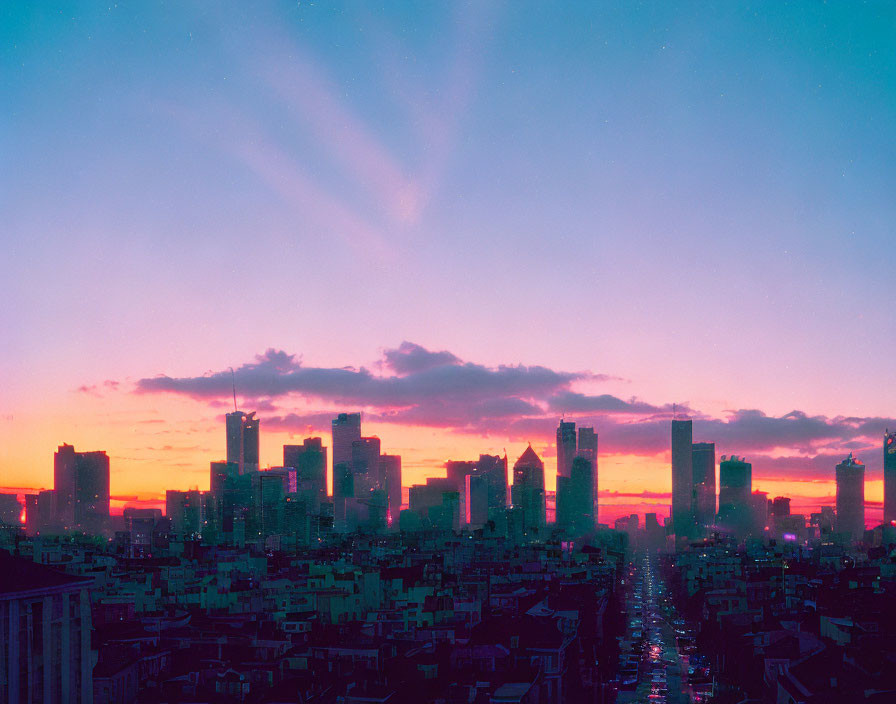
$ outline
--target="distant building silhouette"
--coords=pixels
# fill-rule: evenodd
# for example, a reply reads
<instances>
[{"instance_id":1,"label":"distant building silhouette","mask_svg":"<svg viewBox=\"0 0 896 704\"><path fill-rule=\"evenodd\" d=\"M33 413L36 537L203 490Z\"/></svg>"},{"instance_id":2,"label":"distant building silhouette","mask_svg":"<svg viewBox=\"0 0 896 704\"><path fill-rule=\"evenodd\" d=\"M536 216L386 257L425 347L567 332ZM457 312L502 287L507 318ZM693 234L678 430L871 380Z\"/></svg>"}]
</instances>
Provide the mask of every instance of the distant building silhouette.
<instances>
[{"instance_id":1,"label":"distant building silhouette","mask_svg":"<svg viewBox=\"0 0 896 704\"><path fill-rule=\"evenodd\" d=\"M692 420L673 420L671 427L671 460L672 482L672 510L673 532L678 536L689 536L694 532L695 524L693 507L694 483L692 459Z\"/></svg>"},{"instance_id":2,"label":"distant building silhouette","mask_svg":"<svg viewBox=\"0 0 896 704\"><path fill-rule=\"evenodd\" d=\"M255 411L247 414L239 410L226 414L226 453L227 461L237 465L241 474L259 470L260 452L259 441L259 421L255 416Z\"/></svg>"},{"instance_id":3,"label":"distant building silhouette","mask_svg":"<svg viewBox=\"0 0 896 704\"><path fill-rule=\"evenodd\" d=\"M573 422L566 422L561 420L557 429L556 434L557 470L557 476L569 477L571 472L572 462L576 455L576 424Z\"/></svg>"},{"instance_id":4,"label":"distant building silhouette","mask_svg":"<svg viewBox=\"0 0 896 704\"><path fill-rule=\"evenodd\" d=\"M331 428L332 435L333 491L334 514L335 524L342 529L345 523L345 502L347 498L354 496L352 474L352 449L353 443L361 439L361 420L360 413L341 413L332 421Z\"/></svg>"},{"instance_id":5,"label":"distant building silhouette","mask_svg":"<svg viewBox=\"0 0 896 704\"><path fill-rule=\"evenodd\" d=\"M578 439L576 456L583 458L589 462L591 467L592 481L592 490L591 492L593 501L592 514L594 521L597 522L599 517L598 508L598 436L593 427L579 427L578 432Z\"/></svg>"},{"instance_id":6,"label":"distant building silhouette","mask_svg":"<svg viewBox=\"0 0 896 704\"><path fill-rule=\"evenodd\" d=\"M402 504L402 467L400 455L380 454L380 472L382 488L385 492L388 509L388 524L397 528Z\"/></svg>"},{"instance_id":7,"label":"distant building silhouette","mask_svg":"<svg viewBox=\"0 0 896 704\"><path fill-rule=\"evenodd\" d=\"M733 455L728 458L723 456L720 463L719 488L719 504L718 523L723 527L741 534L751 529L754 524L752 498L752 465L744 460Z\"/></svg>"},{"instance_id":8,"label":"distant building silhouette","mask_svg":"<svg viewBox=\"0 0 896 704\"><path fill-rule=\"evenodd\" d=\"M323 502L327 500L327 448L323 446L321 438L305 438L302 445L283 445L283 466L292 468L296 470L297 486L292 490L311 491L317 493L316 502Z\"/></svg>"},{"instance_id":9,"label":"distant building silhouette","mask_svg":"<svg viewBox=\"0 0 896 704\"><path fill-rule=\"evenodd\" d=\"M884 444L883 479L884 487L883 518L884 522L890 524L896 521L896 431L886 430L884 438Z\"/></svg>"},{"instance_id":10,"label":"distant building silhouette","mask_svg":"<svg viewBox=\"0 0 896 704\"><path fill-rule=\"evenodd\" d=\"M73 446L64 444L57 449L54 459L55 522L60 529L68 531L75 530L91 534L101 534L106 530L109 519L110 497L110 460L104 451L84 452L76 452Z\"/></svg>"},{"instance_id":11,"label":"distant building silhouette","mask_svg":"<svg viewBox=\"0 0 896 704\"><path fill-rule=\"evenodd\" d=\"M511 490L513 508L521 510L523 531L527 531L540 529L546 525L546 508L545 497L544 464L530 445L524 452L514 465L514 478Z\"/></svg>"},{"instance_id":12,"label":"distant building silhouette","mask_svg":"<svg viewBox=\"0 0 896 704\"><path fill-rule=\"evenodd\" d=\"M708 442L692 443L692 466L694 491L693 506L695 521L698 527L704 529L713 525L717 511L716 504L716 486L715 447L714 443Z\"/></svg>"},{"instance_id":13,"label":"distant building silhouette","mask_svg":"<svg viewBox=\"0 0 896 704\"><path fill-rule=\"evenodd\" d=\"M864 481L865 465L853 457L851 452L848 457L836 466L836 516L837 532L848 536L853 540L860 540L863 536L865 528L864 521Z\"/></svg>"}]
</instances>

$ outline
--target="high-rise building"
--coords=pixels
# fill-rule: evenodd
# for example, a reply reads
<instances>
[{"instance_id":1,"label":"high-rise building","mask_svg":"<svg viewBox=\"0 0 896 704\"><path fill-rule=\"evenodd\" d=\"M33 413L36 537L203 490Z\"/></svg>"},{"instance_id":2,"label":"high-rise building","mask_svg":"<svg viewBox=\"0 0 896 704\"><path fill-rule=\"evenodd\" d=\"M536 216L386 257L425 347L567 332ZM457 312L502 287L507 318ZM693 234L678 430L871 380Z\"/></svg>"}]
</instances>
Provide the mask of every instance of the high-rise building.
<instances>
[{"instance_id":1,"label":"high-rise building","mask_svg":"<svg viewBox=\"0 0 896 704\"><path fill-rule=\"evenodd\" d=\"M557 476L569 477L571 472L572 462L576 455L576 426L574 422L568 422L561 420L557 429L556 434L557 470Z\"/></svg>"},{"instance_id":2,"label":"high-rise building","mask_svg":"<svg viewBox=\"0 0 896 704\"><path fill-rule=\"evenodd\" d=\"M556 501L556 524L560 527L576 536L581 536L593 531L595 526L593 510L594 504L592 495L593 487L592 469L590 461L582 457L576 457L573 461L569 477L558 476L557 480Z\"/></svg>"},{"instance_id":3,"label":"high-rise building","mask_svg":"<svg viewBox=\"0 0 896 704\"><path fill-rule=\"evenodd\" d=\"M514 508L522 509L523 531L537 530L546 525L546 508L545 497L544 464L530 445L524 452L514 465L514 478L511 490L512 502Z\"/></svg>"},{"instance_id":4,"label":"high-rise building","mask_svg":"<svg viewBox=\"0 0 896 704\"><path fill-rule=\"evenodd\" d=\"M380 465L381 443L379 437L362 437L352 443L352 455L351 470L355 487L354 496L359 497L368 492L380 488Z\"/></svg>"},{"instance_id":5,"label":"high-rise building","mask_svg":"<svg viewBox=\"0 0 896 704\"><path fill-rule=\"evenodd\" d=\"M239 468L239 473L243 474L259 470L259 449L259 421L253 412L247 414L240 411L236 411L226 414L226 443L227 461L236 464Z\"/></svg>"},{"instance_id":6,"label":"high-rise building","mask_svg":"<svg viewBox=\"0 0 896 704\"><path fill-rule=\"evenodd\" d=\"M166 493L166 517L170 519L172 531L181 535L195 535L201 533L204 521L202 496L198 490L183 491L169 490Z\"/></svg>"},{"instance_id":7,"label":"high-rise building","mask_svg":"<svg viewBox=\"0 0 896 704\"><path fill-rule=\"evenodd\" d=\"M283 445L283 466L292 468L296 470L297 487L290 487L290 491L295 491L299 486L303 491L310 489L316 492L316 502L327 501L327 448L323 446L321 438L305 438L302 445Z\"/></svg>"},{"instance_id":8,"label":"high-rise building","mask_svg":"<svg viewBox=\"0 0 896 704\"><path fill-rule=\"evenodd\" d=\"M465 478L465 522L472 528L481 528L488 520L488 477L478 474L467 474Z\"/></svg>"},{"instance_id":9,"label":"high-rise building","mask_svg":"<svg viewBox=\"0 0 896 704\"><path fill-rule=\"evenodd\" d=\"M790 507L791 499L788 497L778 496L773 499L771 511L772 515L777 518L791 515L791 505Z\"/></svg>"},{"instance_id":10,"label":"high-rise building","mask_svg":"<svg viewBox=\"0 0 896 704\"><path fill-rule=\"evenodd\" d=\"M883 517L884 523L896 525L896 489L896 431L890 432L887 428L884 438L884 447L883 478L884 488Z\"/></svg>"},{"instance_id":11,"label":"high-rise building","mask_svg":"<svg viewBox=\"0 0 896 704\"><path fill-rule=\"evenodd\" d=\"M720 464L719 487L719 506L718 521L721 526L738 533L742 533L750 529L754 525L753 514L752 489L752 465L741 458L732 455L729 459L722 455Z\"/></svg>"},{"instance_id":12,"label":"high-rise building","mask_svg":"<svg viewBox=\"0 0 896 704\"><path fill-rule=\"evenodd\" d=\"M508 488L507 475L507 458L494 455L481 454L475 465L475 472L488 478L488 501L489 519L494 519L506 509Z\"/></svg>"},{"instance_id":13,"label":"high-rise building","mask_svg":"<svg viewBox=\"0 0 896 704\"><path fill-rule=\"evenodd\" d=\"M716 514L716 486L715 463L715 443L702 442L692 444L692 464L694 495L694 514L697 527L706 528L713 525Z\"/></svg>"},{"instance_id":14,"label":"high-rise building","mask_svg":"<svg viewBox=\"0 0 896 704\"><path fill-rule=\"evenodd\" d=\"M402 504L402 480L401 459L400 455L382 454L380 458L380 475L382 483L382 487L385 492L388 509L387 520L389 526L397 526Z\"/></svg>"},{"instance_id":15,"label":"high-rise building","mask_svg":"<svg viewBox=\"0 0 896 704\"><path fill-rule=\"evenodd\" d=\"M10 494L0 493L0 525L15 526L20 526L21 522L22 506L19 502L16 494Z\"/></svg>"},{"instance_id":16,"label":"high-rise building","mask_svg":"<svg viewBox=\"0 0 896 704\"><path fill-rule=\"evenodd\" d=\"M577 456L588 460L591 466L592 478L593 485L592 489L593 505L592 512L595 523L598 521L599 512L598 511L598 436L593 427L580 427L578 430L578 439Z\"/></svg>"},{"instance_id":17,"label":"high-rise building","mask_svg":"<svg viewBox=\"0 0 896 704\"><path fill-rule=\"evenodd\" d=\"M332 421L331 431L334 521L336 526L341 530L345 525L345 499L354 496L354 489L352 479L352 447L354 442L361 439L361 418L360 413L341 413Z\"/></svg>"},{"instance_id":18,"label":"high-rise building","mask_svg":"<svg viewBox=\"0 0 896 704\"><path fill-rule=\"evenodd\" d=\"M671 429L672 506L673 532L678 536L689 536L694 532L695 524L693 506L692 428L692 420L679 420L673 419Z\"/></svg>"},{"instance_id":19,"label":"high-rise building","mask_svg":"<svg viewBox=\"0 0 896 704\"><path fill-rule=\"evenodd\" d=\"M54 455L54 487L56 506L56 521L63 530L77 530L92 534L99 534L105 531L109 520L110 494L110 468L109 459L104 451L84 452L76 452L72 445L62 444Z\"/></svg>"},{"instance_id":20,"label":"high-rise building","mask_svg":"<svg viewBox=\"0 0 896 704\"><path fill-rule=\"evenodd\" d=\"M865 465L853 457L851 452L848 457L836 466L836 514L837 532L847 535L853 540L860 540L863 536L865 528L864 519L864 481Z\"/></svg>"}]
</instances>

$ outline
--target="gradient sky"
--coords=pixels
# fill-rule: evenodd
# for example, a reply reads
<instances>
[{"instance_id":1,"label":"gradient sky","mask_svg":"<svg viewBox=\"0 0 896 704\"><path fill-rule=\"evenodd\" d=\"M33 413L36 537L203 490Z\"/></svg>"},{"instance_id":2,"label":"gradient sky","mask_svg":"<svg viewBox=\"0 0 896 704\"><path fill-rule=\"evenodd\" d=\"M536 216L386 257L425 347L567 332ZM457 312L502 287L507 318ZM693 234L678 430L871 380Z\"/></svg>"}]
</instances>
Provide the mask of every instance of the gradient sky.
<instances>
[{"instance_id":1,"label":"gradient sky","mask_svg":"<svg viewBox=\"0 0 896 704\"><path fill-rule=\"evenodd\" d=\"M0 486L49 487L57 444L110 451L114 496L155 498L165 489L208 485L208 461L222 457L230 366L237 368L242 407L260 409L263 462L277 465L283 441L326 430L333 410L365 410L365 429L405 457L405 483L436 473L443 460L507 448L512 462L530 440L553 468L553 429L559 416L596 425L601 437L601 483L607 502L641 507L667 501L669 406L686 405L695 419L695 438L753 459L757 488L804 498L807 506L831 500L833 465L850 449L867 463L869 501L880 501L881 433L895 422L896 351L896 8L890 3L505 3L273 3L3 3L0 7L0 331Z\"/></svg>"}]
</instances>

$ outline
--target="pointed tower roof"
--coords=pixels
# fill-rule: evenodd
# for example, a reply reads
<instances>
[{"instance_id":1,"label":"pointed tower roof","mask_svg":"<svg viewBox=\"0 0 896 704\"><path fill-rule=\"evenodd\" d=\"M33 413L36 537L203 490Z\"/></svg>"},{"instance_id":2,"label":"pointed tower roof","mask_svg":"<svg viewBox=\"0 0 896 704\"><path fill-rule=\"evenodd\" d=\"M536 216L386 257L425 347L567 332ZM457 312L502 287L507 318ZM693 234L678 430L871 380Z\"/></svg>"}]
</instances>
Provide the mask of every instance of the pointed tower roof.
<instances>
[{"instance_id":1,"label":"pointed tower roof","mask_svg":"<svg viewBox=\"0 0 896 704\"><path fill-rule=\"evenodd\" d=\"M531 443L517 461L515 466L534 466L543 467L543 462L538 456L532 448Z\"/></svg>"}]
</instances>

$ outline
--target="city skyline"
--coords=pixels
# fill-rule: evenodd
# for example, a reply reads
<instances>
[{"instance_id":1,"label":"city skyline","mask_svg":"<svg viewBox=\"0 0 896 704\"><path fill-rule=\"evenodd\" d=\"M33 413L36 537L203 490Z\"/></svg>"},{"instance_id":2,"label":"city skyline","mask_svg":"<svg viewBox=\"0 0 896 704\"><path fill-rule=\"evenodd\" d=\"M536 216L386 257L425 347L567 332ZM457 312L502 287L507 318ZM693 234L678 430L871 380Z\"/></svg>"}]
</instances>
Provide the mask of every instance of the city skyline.
<instances>
[{"instance_id":1,"label":"city skyline","mask_svg":"<svg viewBox=\"0 0 896 704\"><path fill-rule=\"evenodd\" d=\"M0 262L0 382L0 483L11 489L50 486L49 452L62 441L109 451L115 496L161 499L166 485L203 485L207 453L218 453L217 426L230 405L230 367L235 369L240 404L282 431L261 449L261 465L276 466L278 447L321 427L293 418L345 410L364 410L366 427L404 458L403 472L420 481L450 459L536 447L553 486L555 417L595 426L602 437L601 490L650 511L650 496L671 491L662 422L647 420L680 404L707 424L694 440L717 442L717 454L746 454L759 485L808 505L834 497L829 468L852 450L867 463L867 500L881 501L880 435L893 421L894 281L886 255L893 240L896 67L890 6L768 5L755 12L700 4L625 4L396 6L377 14L356 5L288 3L218 10L197 5L75 8L7 3L0 10L3 56L0 154L17 167L0 174L6 256ZM349 377L297 401L249 385L253 372L289 376L298 362L325 377ZM441 392L459 392L460 405L422 406L414 386L437 375L412 365L436 358L447 364ZM153 393L151 380L204 378L221 381L216 397ZM503 388L491 397L470 397L452 381L467 366Z\"/></svg>"}]
</instances>

